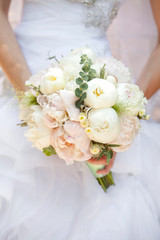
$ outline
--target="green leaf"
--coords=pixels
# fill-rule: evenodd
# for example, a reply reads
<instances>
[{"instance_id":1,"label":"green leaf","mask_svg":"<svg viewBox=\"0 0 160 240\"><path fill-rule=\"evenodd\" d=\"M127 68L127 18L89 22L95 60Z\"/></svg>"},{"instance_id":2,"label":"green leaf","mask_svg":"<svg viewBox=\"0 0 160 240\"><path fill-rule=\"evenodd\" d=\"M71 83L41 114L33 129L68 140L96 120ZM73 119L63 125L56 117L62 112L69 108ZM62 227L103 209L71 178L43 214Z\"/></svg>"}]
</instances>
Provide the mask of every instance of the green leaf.
<instances>
[{"instance_id":1,"label":"green leaf","mask_svg":"<svg viewBox=\"0 0 160 240\"><path fill-rule=\"evenodd\" d=\"M80 57L85 59L88 58L87 54L84 54Z\"/></svg>"},{"instance_id":2,"label":"green leaf","mask_svg":"<svg viewBox=\"0 0 160 240\"><path fill-rule=\"evenodd\" d=\"M106 70L105 69L106 64L104 64L104 65L100 70L100 78L105 79Z\"/></svg>"},{"instance_id":3,"label":"green leaf","mask_svg":"<svg viewBox=\"0 0 160 240\"><path fill-rule=\"evenodd\" d=\"M82 78L86 81L90 80L89 79L89 77L86 75L86 76Z\"/></svg>"},{"instance_id":4,"label":"green leaf","mask_svg":"<svg viewBox=\"0 0 160 240\"><path fill-rule=\"evenodd\" d=\"M79 78L76 79L76 83L79 85L81 85L83 83L83 79L79 77Z\"/></svg>"},{"instance_id":5,"label":"green leaf","mask_svg":"<svg viewBox=\"0 0 160 240\"><path fill-rule=\"evenodd\" d=\"M82 68L82 70L86 73L90 70L90 66L87 64L85 64Z\"/></svg>"},{"instance_id":6,"label":"green leaf","mask_svg":"<svg viewBox=\"0 0 160 240\"><path fill-rule=\"evenodd\" d=\"M80 109L81 105L82 104L80 99L75 102L75 106L79 109Z\"/></svg>"},{"instance_id":7,"label":"green leaf","mask_svg":"<svg viewBox=\"0 0 160 240\"><path fill-rule=\"evenodd\" d=\"M75 91L75 95L80 98L80 96L81 96L83 92L80 88L76 88Z\"/></svg>"},{"instance_id":8,"label":"green leaf","mask_svg":"<svg viewBox=\"0 0 160 240\"><path fill-rule=\"evenodd\" d=\"M85 91L80 98L82 100L84 100L86 97L87 95Z\"/></svg>"},{"instance_id":9,"label":"green leaf","mask_svg":"<svg viewBox=\"0 0 160 240\"><path fill-rule=\"evenodd\" d=\"M50 60L54 59L57 63L60 63L58 59L57 60L56 56L52 56L50 57L49 55L48 59Z\"/></svg>"},{"instance_id":10,"label":"green leaf","mask_svg":"<svg viewBox=\"0 0 160 240\"><path fill-rule=\"evenodd\" d=\"M110 161L113 156L113 151L111 150L110 149L107 153L107 165L108 165Z\"/></svg>"},{"instance_id":11,"label":"green leaf","mask_svg":"<svg viewBox=\"0 0 160 240\"><path fill-rule=\"evenodd\" d=\"M86 61L84 59L81 59L80 64L82 64Z\"/></svg>"},{"instance_id":12,"label":"green leaf","mask_svg":"<svg viewBox=\"0 0 160 240\"><path fill-rule=\"evenodd\" d=\"M50 145L51 146L43 148L43 153L47 156L56 155L56 152L54 148Z\"/></svg>"},{"instance_id":13,"label":"green leaf","mask_svg":"<svg viewBox=\"0 0 160 240\"><path fill-rule=\"evenodd\" d=\"M91 73L96 74L96 70L91 68L90 71Z\"/></svg>"},{"instance_id":14,"label":"green leaf","mask_svg":"<svg viewBox=\"0 0 160 240\"><path fill-rule=\"evenodd\" d=\"M24 94L22 97L22 102L21 100L22 105L27 106L35 105L39 105L39 103L37 101L37 97L32 94L33 93L27 92L27 94Z\"/></svg>"},{"instance_id":15,"label":"green leaf","mask_svg":"<svg viewBox=\"0 0 160 240\"><path fill-rule=\"evenodd\" d=\"M98 161L102 156L104 156L104 155L103 151L102 151L97 158Z\"/></svg>"},{"instance_id":16,"label":"green leaf","mask_svg":"<svg viewBox=\"0 0 160 240\"><path fill-rule=\"evenodd\" d=\"M92 63L91 59L89 59L88 58L87 63L90 67L92 64Z\"/></svg>"},{"instance_id":17,"label":"green leaf","mask_svg":"<svg viewBox=\"0 0 160 240\"><path fill-rule=\"evenodd\" d=\"M22 123L17 124L17 126L24 127L28 126L26 122L22 122Z\"/></svg>"},{"instance_id":18,"label":"green leaf","mask_svg":"<svg viewBox=\"0 0 160 240\"><path fill-rule=\"evenodd\" d=\"M80 72L79 74L82 78L86 76L84 72Z\"/></svg>"},{"instance_id":19,"label":"green leaf","mask_svg":"<svg viewBox=\"0 0 160 240\"><path fill-rule=\"evenodd\" d=\"M96 71L94 69L90 69L89 73L88 74L89 80L91 80L95 78L96 76Z\"/></svg>"},{"instance_id":20,"label":"green leaf","mask_svg":"<svg viewBox=\"0 0 160 240\"><path fill-rule=\"evenodd\" d=\"M120 147L122 145L114 144L106 144L110 147Z\"/></svg>"},{"instance_id":21,"label":"green leaf","mask_svg":"<svg viewBox=\"0 0 160 240\"><path fill-rule=\"evenodd\" d=\"M88 89L88 84L86 83L84 83L80 85L80 87L83 91L87 89Z\"/></svg>"}]
</instances>

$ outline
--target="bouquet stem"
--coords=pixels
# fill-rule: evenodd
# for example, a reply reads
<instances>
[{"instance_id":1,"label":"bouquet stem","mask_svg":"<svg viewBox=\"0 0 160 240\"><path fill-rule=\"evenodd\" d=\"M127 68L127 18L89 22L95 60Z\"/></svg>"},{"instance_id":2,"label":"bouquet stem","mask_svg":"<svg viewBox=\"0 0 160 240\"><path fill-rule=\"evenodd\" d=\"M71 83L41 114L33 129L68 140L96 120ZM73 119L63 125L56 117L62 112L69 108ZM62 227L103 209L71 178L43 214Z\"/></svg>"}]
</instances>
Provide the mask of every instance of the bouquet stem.
<instances>
[{"instance_id":1,"label":"bouquet stem","mask_svg":"<svg viewBox=\"0 0 160 240\"><path fill-rule=\"evenodd\" d=\"M95 173L97 172L97 171L104 168L106 166L104 165L95 165L88 162L86 162L87 166L88 166L92 173L96 178L98 182L106 193L107 188L112 185L115 185L112 175L112 173L110 172L106 175L102 175L101 177Z\"/></svg>"},{"instance_id":2,"label":"bouquet stem","mask_svg":"<svg viewBox=\"0 0 160 240\"><path fill-rule=\"evenodd\" d=\"M112 175L112 174L110 171L108 174L102 177L96 178L98 182L101 186L106 193L107 188L112 185L115 185Z\"/></svg>"}]
</instances>

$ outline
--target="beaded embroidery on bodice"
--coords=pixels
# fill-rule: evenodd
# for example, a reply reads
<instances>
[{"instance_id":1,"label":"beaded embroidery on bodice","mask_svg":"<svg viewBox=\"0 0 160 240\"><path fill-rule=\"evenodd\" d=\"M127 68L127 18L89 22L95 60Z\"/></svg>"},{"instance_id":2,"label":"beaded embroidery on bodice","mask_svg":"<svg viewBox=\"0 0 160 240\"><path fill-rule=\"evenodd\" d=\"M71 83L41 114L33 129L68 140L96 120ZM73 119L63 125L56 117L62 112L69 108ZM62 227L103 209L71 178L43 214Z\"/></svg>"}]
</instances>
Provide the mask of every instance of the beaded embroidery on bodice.
<instances>
[{"instance_id":1,"label":"beaded embroidery on bodice","mask_svg":"<svg viewBox=\"0 0 160 240\"><path fill-rule=\"evenodd\" d=\"M78 2L84 4L86 7L85 22L86 26L94 26L100 28L100 29L105 31L109 26L112 21L116 16L120 7L120 6L123 1L124 0L69 0L73 2Z\"/></svg>"}]
</instances>

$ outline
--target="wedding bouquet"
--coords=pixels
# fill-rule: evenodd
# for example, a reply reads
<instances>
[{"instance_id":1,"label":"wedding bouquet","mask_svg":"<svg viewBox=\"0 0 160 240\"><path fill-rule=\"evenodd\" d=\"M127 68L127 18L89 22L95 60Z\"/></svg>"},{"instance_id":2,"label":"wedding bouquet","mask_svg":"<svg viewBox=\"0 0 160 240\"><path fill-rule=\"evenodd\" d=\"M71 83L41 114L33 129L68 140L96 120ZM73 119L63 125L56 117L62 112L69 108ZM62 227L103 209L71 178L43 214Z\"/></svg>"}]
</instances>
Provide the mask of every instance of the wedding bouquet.
<instances>
[{"instance_id":1,"label":"wedding bouquet","mask_svg":"<svg viewBox=\"0 0 160 240\"><path fill-rule=\"evenodd\" d=\"M72 51L69 55L54 63L48 68L31 77L26 83L29 89L21 96L20 107L20 112L21 126L29 126L25 134L28 140L32 142L34 146L48 156L56 153L60 158L65 160L66 164L71 164L75 161L85 161L98 181L105 191L109 185L114 184L111 172L108 175L99 177L97 170L104 168L104 165L93 165L86 161L93 157L99 160L102 156L107 156L107 165L113 156L113 152L126 151L130 146L140 127L140 123L139 119L147 119L150 117L145 114L145 109L146 99L140 90L137 85L131 83L131 72L120 62L113 58L96 58L94 52L89 48L80 48Z\"/></svg>"}]
</instances>

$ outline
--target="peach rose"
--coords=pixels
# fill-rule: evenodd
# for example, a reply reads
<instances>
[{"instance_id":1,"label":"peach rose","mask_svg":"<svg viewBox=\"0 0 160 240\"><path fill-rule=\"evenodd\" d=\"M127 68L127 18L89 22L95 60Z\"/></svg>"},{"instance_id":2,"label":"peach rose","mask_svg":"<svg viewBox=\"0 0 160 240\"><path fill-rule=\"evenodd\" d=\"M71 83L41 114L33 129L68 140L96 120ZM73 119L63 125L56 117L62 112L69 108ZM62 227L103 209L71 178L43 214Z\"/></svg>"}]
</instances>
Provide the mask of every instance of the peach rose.
<instances>
[{"instance_id":1,"label":"peach rose","mask_svg":"<svg viewBox=\"0 0 160 240\"><path fill-rule=\"evenodd\" d=\"M55 149L59 157L65 160L67 164L70 164L74 162L72 161L85 161L91 158L90 147L90 141L86 134L84 130L80 125L79 123L71 121L67 121L66 123L65 121L64 127L60 127L52 130L51 137L51 144Z\"/></svg>"}]
</instances>

